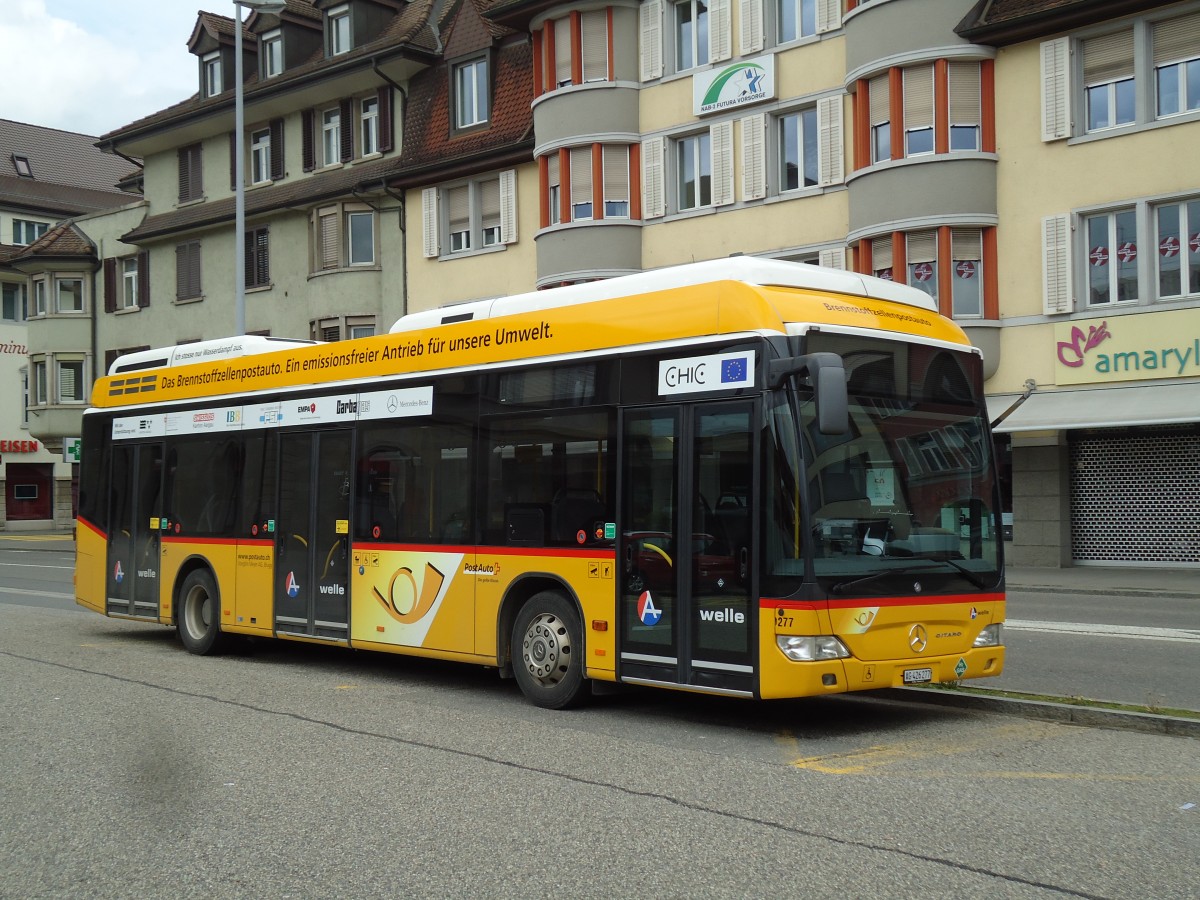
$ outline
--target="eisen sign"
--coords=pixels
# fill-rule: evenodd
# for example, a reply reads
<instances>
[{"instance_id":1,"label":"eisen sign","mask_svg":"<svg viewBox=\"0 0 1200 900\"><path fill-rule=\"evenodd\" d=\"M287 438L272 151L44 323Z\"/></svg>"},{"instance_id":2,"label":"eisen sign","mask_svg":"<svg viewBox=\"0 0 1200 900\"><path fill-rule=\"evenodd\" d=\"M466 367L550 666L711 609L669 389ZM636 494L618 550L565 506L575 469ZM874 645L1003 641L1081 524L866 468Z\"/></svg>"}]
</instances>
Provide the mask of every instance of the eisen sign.
<instances>
[{"instance_id":1,"label":"eisen sign","mask_svg":"<svg viewBox=\"0 0 1200 900\"><path fill-rule=\"evenodd\" d=\"M754 351L661 361L659 365L658 392L659 396L755 387Z\"/></svg>"}]
</instances>

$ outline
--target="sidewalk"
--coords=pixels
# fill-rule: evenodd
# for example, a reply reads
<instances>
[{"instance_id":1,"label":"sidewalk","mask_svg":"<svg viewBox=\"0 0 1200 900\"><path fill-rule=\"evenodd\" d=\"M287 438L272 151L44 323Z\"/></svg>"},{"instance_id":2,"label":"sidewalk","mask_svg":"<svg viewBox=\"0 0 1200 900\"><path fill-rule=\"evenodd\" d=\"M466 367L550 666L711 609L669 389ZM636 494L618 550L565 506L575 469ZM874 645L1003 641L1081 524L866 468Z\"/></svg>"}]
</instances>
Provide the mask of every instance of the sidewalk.
<instances>
[{"instance_id":1,"label":"sidewalk","mask_svg":"<svg viewBox=\"0 0 1200 900\"><path fill-rule=\"evenodd\" d=\"M1151 567L1118 568L1094 566L1079 566L1062 568L1019 567L1007 566L1006 571L1006 586L1009 591L1045 591L1110 595L1146 595L1200 598L1200 569L1171 569Z\"/></svg>"}]
</instances>

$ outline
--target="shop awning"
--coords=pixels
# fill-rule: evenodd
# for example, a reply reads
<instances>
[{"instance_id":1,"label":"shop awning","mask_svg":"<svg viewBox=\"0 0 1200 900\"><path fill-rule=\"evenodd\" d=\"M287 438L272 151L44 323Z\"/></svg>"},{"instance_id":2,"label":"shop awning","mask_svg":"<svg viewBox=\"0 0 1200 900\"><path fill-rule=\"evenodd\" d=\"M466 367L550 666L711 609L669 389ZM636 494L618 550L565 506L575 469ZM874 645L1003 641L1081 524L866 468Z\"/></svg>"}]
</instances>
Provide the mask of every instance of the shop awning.
<instances>
[{"instance_id":1,"label":"shop awning","mask_svg":"<svg viewBox=\"0 0 1200 900\"><path fill-rule=\"evenodd\" d=\"M989 416L993 422L1007 411L1012 411L992 428L996 433L1188 423L1200 421L1200 385L1195 380L1176 384L1143 385L1085 390L1059 390L1035 391L1022 404L1012 408L1021 395L999 395L987 398Z\"/></svg>"}]
</instances>

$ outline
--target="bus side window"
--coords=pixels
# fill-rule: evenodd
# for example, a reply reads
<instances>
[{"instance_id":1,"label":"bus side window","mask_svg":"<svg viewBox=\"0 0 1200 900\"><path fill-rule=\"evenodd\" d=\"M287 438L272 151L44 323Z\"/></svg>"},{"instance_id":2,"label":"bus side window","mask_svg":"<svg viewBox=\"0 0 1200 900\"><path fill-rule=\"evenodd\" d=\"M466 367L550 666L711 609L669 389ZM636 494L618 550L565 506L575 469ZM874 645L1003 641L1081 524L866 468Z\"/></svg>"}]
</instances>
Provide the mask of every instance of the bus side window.
<instances>
[{"instance_id":1,"label":"bus side window","mask_svg":"<svg viewBox=\"0 0 1200 900\"><path fill-rule=\"evenodd\" d=\"M273 533L275 519L277 455L278 439L274 432L263 432L246 436L244 449L245 457L241 514L238 530L239 536L269 539Z\"/></svg>"},{"instance_id":2,"label":"bus side window","mask_svg":"<svg viewBox=\"0 0 1200 900\"><path fill-rule=\"evenodd\" d=\"M239 483L242 475L242 448L238 439L206 438L199 440L182 441L168 452L167 514L175 531L186 536L229 536L233 533Z\"/></svg>"}]
</instances>

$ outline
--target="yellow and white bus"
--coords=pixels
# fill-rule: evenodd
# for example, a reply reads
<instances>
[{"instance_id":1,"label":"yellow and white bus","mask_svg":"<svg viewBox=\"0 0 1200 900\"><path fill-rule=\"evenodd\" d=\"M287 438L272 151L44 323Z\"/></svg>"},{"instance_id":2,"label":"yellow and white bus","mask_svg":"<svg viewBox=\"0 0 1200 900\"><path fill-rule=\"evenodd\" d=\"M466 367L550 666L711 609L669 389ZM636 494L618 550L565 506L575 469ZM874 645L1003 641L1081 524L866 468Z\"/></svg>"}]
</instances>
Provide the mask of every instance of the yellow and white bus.
<instances>
[{"instance_id":1,"label":"yellow and white bus","mask_svg":"<svg viewBox=\"0 0 1200 900\"><path fill-rule=\"evenodd\" d=\"M629 683L751 698L783 698L999 675L1003 666L1004 593L997 481L985 409L980 354L920 290L845 272L742 256L412 314L383 335L337 343L308 343L244 337L126 355L96 385L84 420L76 586L78 603L102 614L174 625L187 650L205 655L236 634L420 655L496 667L539 706L565 708L606 683Z\"/></svg>"}]
</instances>

